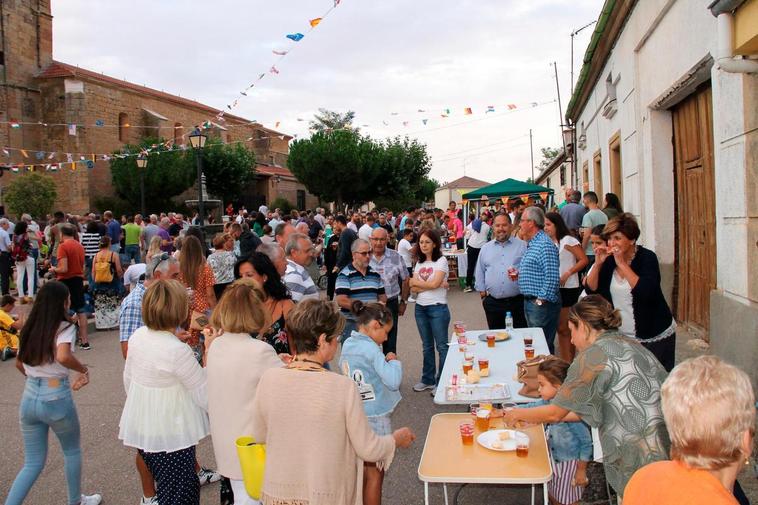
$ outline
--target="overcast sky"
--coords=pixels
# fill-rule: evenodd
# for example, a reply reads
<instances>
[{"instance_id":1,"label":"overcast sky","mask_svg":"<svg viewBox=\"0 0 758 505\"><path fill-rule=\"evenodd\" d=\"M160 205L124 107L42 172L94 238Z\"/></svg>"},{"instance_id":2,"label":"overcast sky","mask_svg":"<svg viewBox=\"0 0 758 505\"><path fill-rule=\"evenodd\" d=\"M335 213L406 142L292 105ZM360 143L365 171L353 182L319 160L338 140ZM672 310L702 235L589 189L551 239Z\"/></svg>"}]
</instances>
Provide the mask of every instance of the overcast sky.
<instances>
[{"instance_id":1,"label":"overcast sky","mask_svg":"<svg viewBox=\"0 0 758 505\"><path fill-rule=\"evenodd\" d=\"M307 122L320 107L340 111L354 110L361 131L376 138L407 134L427 144L433 163L431 175L444 183L466 174L492 183L507 177L524 179L530 175L528 130L533 129L536 165L541 147L561 145L558 108L552 62L557 61L564 111L569 99L570 32L597 18L603 0L344 0L310 33L308 21L326 13L334 0L286 0L266 1L218 0L133 0L126 2L79 0L53 0L55 59L193 99L221 109L236 98L242 98L234 113L265 125L293 135L308 136ZM268 74L246 98L238 94L278 59L272 51L295 47L278 66L279 75ZM575 76L591 34L591 27L575 37ZM284 35L298 31L306 37L293 45ZM465 107L472 107L473 115L464 116ZM449 118L441 118L444 109L451 109ZM507 112L507 104L517 104L515 111ZM490 104L496 112L484 113Z\"/></svg>"}]
</instances>

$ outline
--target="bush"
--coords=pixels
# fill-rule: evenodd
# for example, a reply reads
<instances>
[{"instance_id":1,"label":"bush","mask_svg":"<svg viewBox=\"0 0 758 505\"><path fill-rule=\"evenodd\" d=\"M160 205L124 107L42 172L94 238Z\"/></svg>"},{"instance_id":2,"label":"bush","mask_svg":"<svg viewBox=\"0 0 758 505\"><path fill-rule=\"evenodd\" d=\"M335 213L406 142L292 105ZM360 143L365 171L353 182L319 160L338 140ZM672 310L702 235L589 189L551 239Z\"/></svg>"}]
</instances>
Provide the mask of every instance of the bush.
<instances>
[{"instance_id":1,"label":"bush","mask_svg":"<svg viewBox=\"0 0 758 505\"><path fill-rule=\"evenodd\" d=\"M4 200L8 213L19 216L24 213L28 213L35 217L43 219L51 212L57 196L57 190L54 180L49 176L34 172L21 176L14 177L5 190Z\"/></svg>"},{"instance_id":2,"label":"bush","mask_svg":"<svg viewBox=\"0 0 758 505\"><path fill-rule=\"evenodd\" d=\"M288 214L295 208L293 204L290 203L287 199L282 197L277 197L279 198L274 199L268 207L272 211L277 208L281 209L282 213ZM302 210L301 208L297 210Z\"/></svg>"}]
</instances>

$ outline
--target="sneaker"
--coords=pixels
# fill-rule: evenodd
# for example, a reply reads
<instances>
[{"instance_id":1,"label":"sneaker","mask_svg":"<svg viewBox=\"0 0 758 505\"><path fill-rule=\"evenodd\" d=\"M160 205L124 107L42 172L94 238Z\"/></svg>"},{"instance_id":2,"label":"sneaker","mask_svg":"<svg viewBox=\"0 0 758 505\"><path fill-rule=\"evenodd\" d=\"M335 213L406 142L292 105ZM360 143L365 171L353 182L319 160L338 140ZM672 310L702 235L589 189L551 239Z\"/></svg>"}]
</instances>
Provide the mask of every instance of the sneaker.
<instances>
[{"instance_id":1,"label":"sneaker","mask_svg":"<svg viewBox=\"0 0 758 505\"><path fill-rule=\"evenodd\" d=\"M216 471L204 468L201 467L197 474L201 486L211 483L219 481L221 479L221 475Z\"/></svg>"},{"instance_id":2,"label":"sneaker","mask_svg":"<svg viewBox=\"0 0 758 505\"><path fill-rule=\"evenodd\" d=\"M90 343L86 342L88 343L81 343L79 344L79 348L83 350L91 350L92 347L91 347Z\"/></svg>"},{"instance_id":3,"label":"sneaker","mask_svg":"<svg viewBox=\"0 0 758 505\"><path fill-rule=\"evenodd\" d=\"M408 303L415 303L416 301L414 297L410 296L409 297L407 300Z\"/></svg>"},{"instance_id":4,"label":"sneaker","mask_svg":"<svg viewBox=\"0 0 758 505\"><path fill-rule=\"evenodd\" d=\"M434 389L435 387L434 385L426 384L422 382L420 382L413 386L413 390L416 392L421 392L427 390Z\"/></svg>"},{"instance_id":5,"label":"sneaker","mask_svg":"<svg viewBox=\"0 0 758 505\"><path fill-rule=\"evenodd\" d=\"M157 496L147 497L143 496L140 501L140 505L158 505L158 503Z\"/></svg>"},{"instance_id":6,"label":"sneaker","mask_svg":"<svg viewBox=\"0 0 758 505\"><path fill-rule=\"evenodd\" d=\"M16 355L16 351L10 347L6 347L2 352L0 355L0 360L5 361L9 359L14 358Z\"/></svg>"},{"instance_id":7,"label":"sneaker","mask_svg":"<svg viewBox=\"0 0 758 505\"><path fill-rule=\"evenodd\" d=\"M431 391L431 395L432 397L436 396L437 388L437 386L435 386Z\"/></svg>"},{"instance_id":8,"label":"sneaker","mask_svg":"<svg viewBox=\"0 0 758 505\"><path fill-rule=\"evenodd\" d=\"M467 286L463 291L464 293L468 293L473 292L473 288Z\"/></svg>"},{"instance_id":9,"label":"sneaker","mask_svg":"<svg viewBox=\"0 0 758 505\"><path fill-rule=\"evenodd\" d=\"M80 505L99 505L102 501L102 496L98 494L94 494L92 495L81 495Z\"/></svg>"}]
</instances>

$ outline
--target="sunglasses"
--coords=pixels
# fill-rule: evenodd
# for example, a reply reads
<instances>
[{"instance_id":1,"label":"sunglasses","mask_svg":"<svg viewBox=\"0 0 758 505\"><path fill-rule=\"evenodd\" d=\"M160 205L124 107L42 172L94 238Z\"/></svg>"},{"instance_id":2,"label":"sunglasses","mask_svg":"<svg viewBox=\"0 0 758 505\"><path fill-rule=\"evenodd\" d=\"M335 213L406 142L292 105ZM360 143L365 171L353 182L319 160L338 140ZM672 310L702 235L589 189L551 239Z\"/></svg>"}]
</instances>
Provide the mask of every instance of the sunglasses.
<instances>
[{"instance_id":1,"label":"sunglasses","mask_svg":"<svg viewBox=\"0 0 758 505\"><path fill-rule=\"evenodd\" d=\"M353 254L358 254L360 255L367 256L371 253L368 251L357 251Z\"/></svg>"},{"instance_id":2,"label":"sunglasses","mask_svg":"<svg viewBox=\"0 0 758 505\"><path fill-rule=\"evenodd\" d=\"M154 274L157 269L161 264L163 262L169 259L170 258L170 254L166 252L164 252L159 256L160 260L156 263L151 272L151 275L155 276L154 275Z\"/></svg>"}]
</instances>

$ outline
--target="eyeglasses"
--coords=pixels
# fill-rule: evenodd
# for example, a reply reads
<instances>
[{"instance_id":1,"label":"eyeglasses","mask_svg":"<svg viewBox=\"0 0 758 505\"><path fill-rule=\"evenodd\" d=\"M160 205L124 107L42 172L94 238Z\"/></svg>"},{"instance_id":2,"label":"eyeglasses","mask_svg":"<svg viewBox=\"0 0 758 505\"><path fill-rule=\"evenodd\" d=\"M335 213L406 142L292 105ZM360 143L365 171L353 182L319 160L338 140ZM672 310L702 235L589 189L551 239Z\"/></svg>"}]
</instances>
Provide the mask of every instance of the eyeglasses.
<instances>
[{"instance_id":1,"label":"eyeglasses","mask_svg":"<svg viewBox=\"0 0 758 505\"><path fill-rule=\"evenodd\" d=\"M167 260L171 257L169 253L167 252L162 252L160 256L159 255L160 260L156 263L151 272L151 276L154 276L154 274L158 267L163 262Z\"/></svg>"},{"instance_id":2,"label":"eyeglasses","mask_svg":"<svg viewBox=\"0 0 758 505\"><path fill-rule=\"evenodd\" d=\"M367 256L371 253L368 251L355 251L354 255L355 254L359 254L360 255Z\"/></svg>"},{"instance_id":3,"label":"eyeglasses","mask_svg":"<svg viewBox=\"0 0 758 505\"><path fill-rule=\"evenodd\" d=\"M371 237L370 239L371 241L375 241L382 242L387 241L387 238L379 238Z\"/></svg>"}]
</instances>

